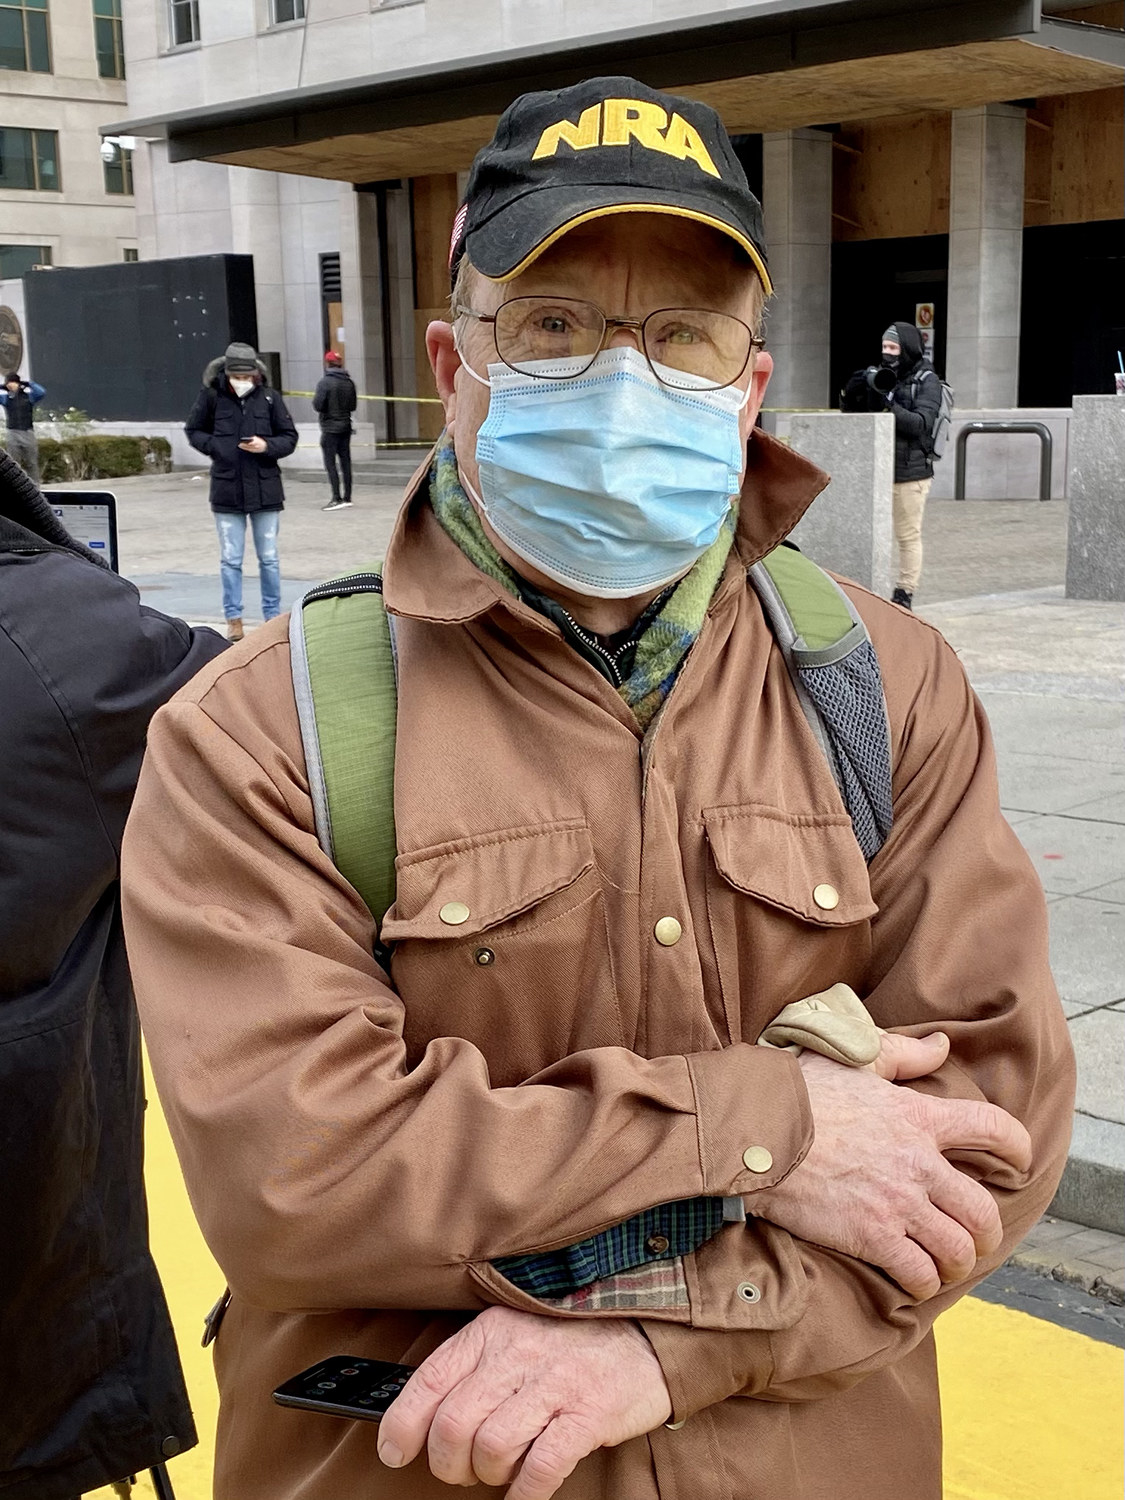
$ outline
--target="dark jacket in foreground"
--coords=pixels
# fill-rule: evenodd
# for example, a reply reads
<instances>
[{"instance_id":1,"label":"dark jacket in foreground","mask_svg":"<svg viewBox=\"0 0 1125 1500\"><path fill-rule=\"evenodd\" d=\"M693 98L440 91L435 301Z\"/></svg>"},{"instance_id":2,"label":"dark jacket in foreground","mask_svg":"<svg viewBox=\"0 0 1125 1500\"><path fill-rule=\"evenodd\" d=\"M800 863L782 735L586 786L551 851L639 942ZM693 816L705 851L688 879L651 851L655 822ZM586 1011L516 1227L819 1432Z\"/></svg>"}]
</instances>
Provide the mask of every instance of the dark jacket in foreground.
<instances>
[{"instance_id":1,"label":"dark jacket in foreground","mask_svg":"<svg viewBox=\"0 0 1125 1500\"><path fill-rule=\"evenodd\" d=\"M7 1500L66 1500L152 1466L197 1441L166 1305L149 1249L142 1171L143 1092L139 1032L120 922L118 856L152 713L225 645L212 631L194 631L141 605L135 588L70 539L38 492L7 457L0 457L0 1004L0 1264L3 1280L0 1344L0 1494Z\"/></svg>"},{"instance_id":2,"label":"dark jacket in foreground","mask_svg":"<svg viewBox=\"0 0 1125 1500\"><path fill-rule=\"evenodd\" d=\"M213 511L244 513L283 508L284 496L278 460L291 455L298 443L297 429L279 393L269 389L262 366L259 371L260 383L241 400L235 395L226 378L224 360L213 361L205 372L203 386L184 427L189 443L211 460L210 503ZM239 449L238 443L255 436L265 439L266 451L256 454Z\"/></svg>"},{"instance_id":3,"label":"dark jacket in foreground","mask_svg":"<svg viewBox=\"0 0 1125 1500\"><path fill-rule=\"evenodd\" d=\"M357 408L357 394L355 385L348 373L342 370L329 370L318 383L314 396L313 405L319 417L320 428L323 433L334 434L350 433L353 429L351 415Z\"/></svg>"}]
</instances>

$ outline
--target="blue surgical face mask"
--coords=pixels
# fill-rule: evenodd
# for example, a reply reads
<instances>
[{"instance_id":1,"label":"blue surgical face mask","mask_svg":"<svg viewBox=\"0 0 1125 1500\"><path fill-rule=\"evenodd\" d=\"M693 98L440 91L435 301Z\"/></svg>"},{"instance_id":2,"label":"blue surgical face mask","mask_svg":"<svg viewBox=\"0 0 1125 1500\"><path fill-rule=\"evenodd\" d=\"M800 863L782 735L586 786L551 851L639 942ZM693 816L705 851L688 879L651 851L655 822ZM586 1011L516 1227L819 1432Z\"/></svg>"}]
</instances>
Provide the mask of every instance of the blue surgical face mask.
<instances>
[{"instance_id":1,"label":"blue surgical face mask","mask_svg":"<svg viewBox=\"0 0 1125 1500\"><path fill-rule=\"evenodd\" d=\"M474 496L494 531L518 556L555 581L592 597L629 597L666 584L684 574L715 541L739 487L744 454L739 417L750 396L738 388L673 390L656 379L641 352L627 346L601 352L587 371L571 379L546 379L513 371L503 364L490 365L487 383L466 364L466 374L490 387L489 411L476 440L482 494ZM537 361L536 370L557 376L573 365L573 360ZM667 376L680 384L692 378L670 369Z\"/></svg>"}]
</instances>

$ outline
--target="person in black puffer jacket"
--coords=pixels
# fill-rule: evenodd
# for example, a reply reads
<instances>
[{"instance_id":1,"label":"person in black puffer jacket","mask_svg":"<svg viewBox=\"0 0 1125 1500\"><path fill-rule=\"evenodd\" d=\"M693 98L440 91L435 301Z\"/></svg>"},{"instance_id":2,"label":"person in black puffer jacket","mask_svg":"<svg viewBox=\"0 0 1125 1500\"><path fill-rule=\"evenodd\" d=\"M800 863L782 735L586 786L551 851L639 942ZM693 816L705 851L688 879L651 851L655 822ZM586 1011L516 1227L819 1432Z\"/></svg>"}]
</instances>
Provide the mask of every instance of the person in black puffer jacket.
<instances>
[{"instance_id":1,"label":"person in black puffer jacket","mask_svg":"<svg viewBox=\"0 0 1125 1500\"><path fill-rule=\"evenodd\" d=\"M341 356L333 350L324 355L325 375L318 383L312 403L319 416L322 452L331 490L331 499L322 509L328 512L349 507L352 503L352 476L350 444L353 429L351 417L357 406L357 392L353 381L342 365Z\"/></svg>"},{"instance_id":2,"label":"person in black puffer jacket","mask_svg":"<svg viewBox=\"0 0 1125 1500\"><path fill-rule=\"evenodd\" d=\"M230 641L243 639L242 566L247 518L251 525L258 560L263 618L268 621L280 613L280 568L276 541L284 496L278 460L294 452L299 435L279 393L270 390L266 369L251 346L235 342L204 371L203 386L184 428L190 444L211 459L210 501L220 539L223 612Z\"/></svg>"},{"instance_id":3,"label":"person in black puffer jacket","mask_svg":"<svg viewBox=\"0 0 1125 1500\"><path fill-rule=\"evenodd\" d=\"M139 1473L195 1445L196 1437L165 1298L149 1250L143 1172L144 1099L140 1037L121 923L118 857L152 714L226 646L213 630L194 630L141 604L136 588L70 536L36 488L8 456L0 456L0 924L0 1258L4 1281L0 1344L0 1492L6 1500L68 1500Z\"/></svg>"}]
</instances>

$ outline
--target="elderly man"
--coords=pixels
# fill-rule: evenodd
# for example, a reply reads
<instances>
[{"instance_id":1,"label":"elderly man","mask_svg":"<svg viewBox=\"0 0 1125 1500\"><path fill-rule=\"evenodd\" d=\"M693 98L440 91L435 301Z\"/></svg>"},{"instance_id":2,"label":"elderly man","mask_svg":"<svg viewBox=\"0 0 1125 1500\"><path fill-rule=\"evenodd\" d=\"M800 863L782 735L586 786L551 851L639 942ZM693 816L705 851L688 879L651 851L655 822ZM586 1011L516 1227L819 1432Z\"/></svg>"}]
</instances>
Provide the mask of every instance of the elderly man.
<instances>
[{"instance_id":1,"label":"elderly man","mask_svg":"<svg viewBox=\"0 0 1125 1500\"><path fill-rule=\"evenodd\" d=\"M1047 967L1044 898L999 809L988 728L953 654L934 631L857 588L839 592L882 667L893 781L879 838L845 802L749 570L774 550L826 482L823 473L753 429L772 365L759 336L769 282L759 209L717 117L705 106L614 77L515 101L475 165L455 231L453 319L427 332L447 430L409 489L381 575L353 585L380 589L393 626L397 678L392 903L367 901L343 873L355 828L342 828L292 672L332 662L338 588L319 641L271 625L205 673L156 719L127 847L129 943L153 1064L197 1214L232 1290L215 1349L221 1393L218 1500L438 1499L450 1485L493 1485L513 1499L938 1500L940 1427L931 1327L936 1315L1004 1256L1048 1204L1065 1153L1073 1077L1066 1031ZM271 1388L332 1353L421 1366L379 1426L272 1407ZM755 1046L789 1006L823 1017L845 985L881 1029L862 1069L827 1047ZM351 790L370 793L394 698L359 725ZM371 684L359 675L334 679L347 706ZM881 702L851 768L884 727Z\"/></svg>"}]
</instances>

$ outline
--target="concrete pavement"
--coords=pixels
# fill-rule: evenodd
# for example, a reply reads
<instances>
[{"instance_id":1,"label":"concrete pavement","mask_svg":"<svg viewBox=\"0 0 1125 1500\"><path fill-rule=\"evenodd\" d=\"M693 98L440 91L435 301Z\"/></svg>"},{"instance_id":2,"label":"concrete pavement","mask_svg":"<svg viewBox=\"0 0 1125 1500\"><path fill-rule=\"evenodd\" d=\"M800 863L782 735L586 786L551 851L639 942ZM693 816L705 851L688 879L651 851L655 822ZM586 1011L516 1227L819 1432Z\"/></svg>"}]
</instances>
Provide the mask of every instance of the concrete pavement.
<instances>
[{"instance_id":1,"label":"concrete pavement","mask_svg":"<svg viewBox=\"0 0 1125 1500\"><path fill-rule=\"evenodd\" d=\"M1099 1229L1125 1233L1125 914L1125 671L1125 606L1065 600L1066 502L932 501L925 524L926 568L915 602L918 613L942 630L958 652L989 713L997 745L1002 805L1035 864L1049 901L1052 961L1079 1059L1079 1094L1071 1161L1055 1208L1062 1217ZM115 481L120 510L122 570L139 584L147 603L197 621L220 620L216 536L201 475L175 474ZM289 482L280 538L286 607L308 585L378 557L385 547L413 454L380 461L380 482L357 485L354 509L323 515L327 486L307 479ZM246 561L246 620L260 617L252 546Z\"/></svg>"},{"instance_id":2,"label":"concrete pavement","mask_svg":"<svg viewBox=\"0 0 1125 1500\"><path fill-rule=\"evenodd\" d=\"M1124 720L1125 605L1065 600L1059 586L920 604L919 613L939 627L959 653L988 712L996 741L1002 806L1037 868L1049 902L1051 960L1078 1057L1078 1093L1070 1163L1054 1207L1062 1217L1102 1230L1125 1233L1125 835L1125 757L1121 751Z\"/></svg>"}]
</instances>

